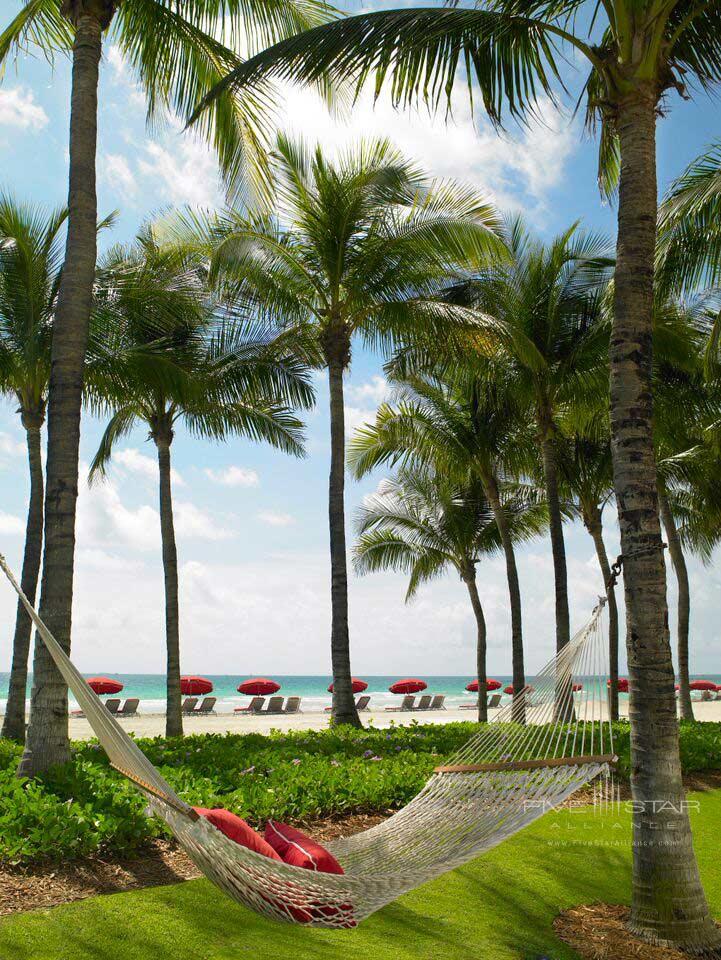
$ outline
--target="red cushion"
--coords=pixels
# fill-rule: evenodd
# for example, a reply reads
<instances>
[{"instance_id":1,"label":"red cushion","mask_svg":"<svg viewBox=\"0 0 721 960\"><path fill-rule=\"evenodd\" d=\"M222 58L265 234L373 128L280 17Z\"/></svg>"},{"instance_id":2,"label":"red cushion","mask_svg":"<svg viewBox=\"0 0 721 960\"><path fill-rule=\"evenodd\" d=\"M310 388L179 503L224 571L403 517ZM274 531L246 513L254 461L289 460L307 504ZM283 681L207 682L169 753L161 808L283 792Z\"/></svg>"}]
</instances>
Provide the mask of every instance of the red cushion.
<instances>
[{"instance_id":1,"label":"red cushion","mask_svg":"<svg viewBox=\"0 0 721 960\"><path fill-rule=\"evenodd\" d=\"M225 835L235 842L255 852L276 860L282 860L281 856L254 830L243 819L231 812L222 808L210 809L194 807L195 811L206 819Z\"/></svg>"},{"instance_id":2,"label":"red cushion","mask_svg":"<svg viewBox=\"0 0 721 960\"><path fill-rule=\"evenodd\" d=\"M343 875L344 871L336 859L316 841L296 829L284 824L271 820L266 824L265 833L265 840L282 859L287 864L321 872Z\"/></svg>"}]
</instances>

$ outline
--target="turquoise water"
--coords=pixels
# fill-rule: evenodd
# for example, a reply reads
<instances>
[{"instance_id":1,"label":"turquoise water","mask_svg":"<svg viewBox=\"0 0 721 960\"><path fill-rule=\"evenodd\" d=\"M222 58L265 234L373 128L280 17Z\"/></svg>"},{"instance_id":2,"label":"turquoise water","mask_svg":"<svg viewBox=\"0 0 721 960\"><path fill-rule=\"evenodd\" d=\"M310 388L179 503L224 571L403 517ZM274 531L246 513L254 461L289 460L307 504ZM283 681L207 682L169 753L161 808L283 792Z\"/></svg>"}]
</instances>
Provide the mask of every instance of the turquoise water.
<instances>
[{"instance_id":1,"label":"turquoise water","mask_svg":"<svg viewBox=\"0 0 721 960\"><path fill-rule=\"evenodd\" d=\"M106 674L124 684L123 697L138 697L141 701L141 710L149 713L165 711L165 676L158 674ZM321 709L330 704L331 699L326 690L331 677L319 675L296 675L288 676L276 675L272 678L281 684L280 693L286 696L302 696L306 710ZM429 676L418 674L419 678L425 680L428 686L427 693L446 694L448 707L471 701L474 696L465 691L465 686L472 678L468 676ZM248 702L248 698L238 693L236 689L239 683L248 678L242 675L207 676L214 684L213 694L219 699L216 709L222 712L230 712L234 707ZM373 696L372 705L380 708L398 702L398 697L388 692L388 688L399 676L372 676L366 675L362 677L369 685L366 693ZM0 711L4 708L9 676L7 673L0 673ZM493 677L500 681L503 687L511 684L511 676L497 674ZM705 679L721 684L721 675L705 675ZM533 677L528 677L528 682L533 684ZM605 690L605 681L599 685Z\"/></svg>"}]
</instances>

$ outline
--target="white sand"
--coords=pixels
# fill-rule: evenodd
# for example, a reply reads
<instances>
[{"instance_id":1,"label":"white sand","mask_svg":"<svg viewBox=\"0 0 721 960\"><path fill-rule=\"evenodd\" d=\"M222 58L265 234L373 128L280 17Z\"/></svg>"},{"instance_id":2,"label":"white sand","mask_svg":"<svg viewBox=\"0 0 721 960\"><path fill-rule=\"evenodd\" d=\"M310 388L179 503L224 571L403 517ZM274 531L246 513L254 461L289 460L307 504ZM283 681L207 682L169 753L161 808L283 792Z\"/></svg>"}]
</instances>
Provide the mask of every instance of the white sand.
<instances>
[{"instance_id":1,"label":"white sand","mask_svg":"<svg viewBox=\"0 0 721 960\"><path fill-rule=\"evenodd\" d=\"M282 731L299 730L320 730L328 727L329 715L324 712L305 712L288 716L278 715L268 717L231 714L222 714L200 717L184 716L184 731L186 735L194 733L266 733L273 729ZM408 724L415 720L421 724L450 722L475 719L475 712L471 710L449 709L435 712L400 712L372 711L362 714L363 724L381 728L396 724ZM164 736L165 718L162 714L140 714L136 717L120 721L125 729L140 737ZM695 717L701 721L721 721L721 701L704 702L694 701ZM70 737L74 740L88 739L94 736L86 719L70 718ZM621 705L622 716L627 708L627 703ZM491 719L496 711L490 711Z\"/></svg>"}]
</instances>

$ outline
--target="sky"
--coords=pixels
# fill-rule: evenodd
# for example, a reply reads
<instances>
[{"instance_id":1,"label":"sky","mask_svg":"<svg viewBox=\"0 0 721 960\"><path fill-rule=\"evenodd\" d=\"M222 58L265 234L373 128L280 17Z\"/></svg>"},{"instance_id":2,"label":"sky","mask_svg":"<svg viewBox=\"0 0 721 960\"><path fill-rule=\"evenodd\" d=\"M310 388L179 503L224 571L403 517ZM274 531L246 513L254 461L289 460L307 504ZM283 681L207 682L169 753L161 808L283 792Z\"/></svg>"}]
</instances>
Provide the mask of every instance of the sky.
<instances>
[{"instance_id":1,"label":"sky","mask_svg":"<svg viewBox=\"0 0 721 960\"><path fill-rule=\"evenodd\" d=\"M180 566L182 672L190 673L328 674L330 621L327 497L329 450L326 380L317 375L317 407L307 415L307 456L299 461L238 438L222 445L193 440L179 428L173 446L175 512ZM450 123L421 111L397 113L386 99L362 98L348 117L332 117L310 91L286 87L279 93L278 126L335 151L366 136L387 136L434 175L469 182L504 210L521 211L539 235L549 238L577 219L613 238L616 210L601 200L595 183L596 147L572 113L572 97L560 111L543 101L538 124L498 134L481 115L472 118L460 93ZM87 466L97 447L103 424L87 415L83 419L73 626L73 659L86 672L164 672L163 595L155 451L141 427L118 446L107 479L87 488ZM144 95L111 39L106 43L101 67L98 160L99 214L119 210L118 222L101 244L130 241L143 221L178 206L222 207L223 193L213 155L172 116L160 129L146 129ZM475 626L465 587L453 573L423 588L411 605L404 605L405 578L391 573L356 577L350 568L351 663L355 674L474 674ZM28 201L52 208L65 202L68 166L69 65L62 58L51 68L42 57L24 57L7 69L0 85L0 188ZM13 401L0 398L0 549L19 573L28 493L24 440ZM716 104L701 94L694 102L671 100L658 128L659 187L661 192L721 131ZM554 652L553 571L547 537L523 547L519 555L528 673L538 669ZM692 673L721 673L719 563L706 567L690 559ZM488 623L490 674L510 674L510 621L503 560L493 557L478 566L479 588ZM603 587L590 537L576 524L566 526L572 629L582 626ZM346 383L348 430L370 420L388 392L380 357L357 347ZM0 586L0 671L9 670L14 606L9 587ZM347 479L348 542L353 542L353 518L364 496L375 491L384 474L380 471L360 482ZM606 539L610 556L620 550L614 510L606 510ZM676 589L669 571L672 630Z\"/></svg>"}]
</instances>

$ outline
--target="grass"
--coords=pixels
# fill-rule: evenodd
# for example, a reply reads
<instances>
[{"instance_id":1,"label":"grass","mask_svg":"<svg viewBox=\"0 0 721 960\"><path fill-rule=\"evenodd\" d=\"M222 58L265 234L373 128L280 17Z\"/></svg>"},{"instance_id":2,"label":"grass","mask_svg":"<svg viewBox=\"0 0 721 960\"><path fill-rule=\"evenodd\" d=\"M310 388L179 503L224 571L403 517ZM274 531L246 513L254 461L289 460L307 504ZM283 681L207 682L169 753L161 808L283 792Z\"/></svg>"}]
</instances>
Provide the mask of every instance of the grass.
<instances>
[{"instance_id":1,"label":"grass","mask_svg":"<svg viewBox=\"0 0 721 960\"><path fill-rule=\"evenodd\" d=\"M162 958L191 957L195 960L231 960L272 957L311 960L571 960L577 955L555 937L551 923L560 909L592 901L628 902L630 883L630 820L627 811L597 816L588 808L550 814L522 833L463 868L426 885L378 912L353 931L314 930L271 923L222 897L203 879L174 886L100 897L45 911L11 917L0 922L0 957L17 960L155 960ZM691 814L700 866L714 916L721 917L721 864L718 857L718 825L721 820L721 790L690 795L699 802L699 810Z\"/></svg>"}]
</instances>

